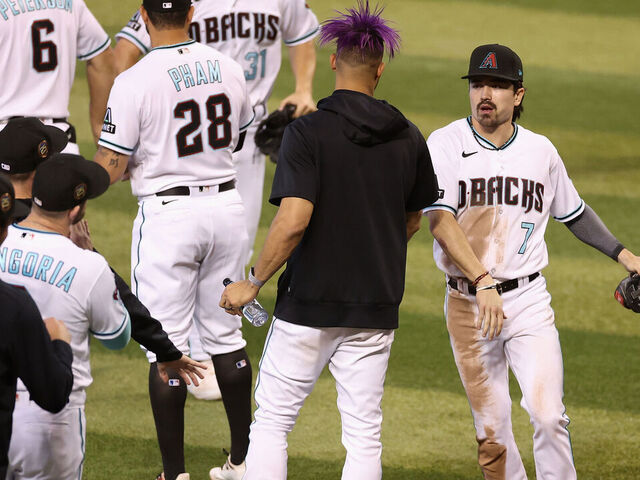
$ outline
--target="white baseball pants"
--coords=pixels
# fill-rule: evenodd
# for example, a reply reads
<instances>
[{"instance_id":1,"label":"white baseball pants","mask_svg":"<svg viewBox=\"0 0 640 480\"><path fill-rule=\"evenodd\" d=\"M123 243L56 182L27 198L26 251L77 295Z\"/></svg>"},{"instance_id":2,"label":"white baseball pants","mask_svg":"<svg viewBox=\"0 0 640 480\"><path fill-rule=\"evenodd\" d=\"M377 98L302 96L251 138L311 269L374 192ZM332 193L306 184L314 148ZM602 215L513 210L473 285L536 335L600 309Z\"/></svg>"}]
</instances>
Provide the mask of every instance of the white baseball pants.
<instances>
[{"instance_id":1,"label":"white baseball pants","mask_svg":"<svg viewBox=\"0 0 640 480\"><path fill-rule=\"evenodd\" d=\"M217 306L224 287L222 282L227 277L233 280L241 278L245 259L247 238L243 204L236 189L219 193L215 190L198 193L192 189L191 196L151 196L140 200L138 214L134 223L132 239L132 289L154 318L160 321L173 343L185 354L189 353L188 337L193 326L198 330L203 349L209 356L237 351L246 345L241 333L241 317L229 315ZM155 354L147 352L150 363L155 361Z\"/></svg>"},{"instance_id":2,"label":"white baseball pants","mask_svg":"<svg viewBox=\"0 0 640 480\"><path fill-rule=\"evenodd\" d=\"M84 407L73 407L68 405L60 412L56 414L49 413L30 400L27 392L19 392L13 418L13 429L9 451L9 466L7 480L81 480L86 438L86 423Z\"/></svg>"},{"instance_id":3,"label":"white baseball pants","mask_svg":"<svg viewBox=\"0 0 640 480\"><path fill-rule=\"evenodd\" d=\"M523 394L521 405L528 413L534 428L533 445L537 480L573 480L577 478L567 427L569 423L563 403L563 363L558 333L556 328L544 277L540 276L532 282L503 294L503 308L507 317L501 334L492 340L483 337L473 324L478 312L475 298L448 287L445 308L450 339L457 367L468 397L474 420L478 445L478 460L486 480L526 480L527 476L512 431L508 368L512 370Z\"/></svg>"},{"instance_id":4,"label":"white baseball pants","mask_svg":"<svg viewBox=\"0 0 640 480\"><path fill-rule=\"evenodd\" d=\"M342 442L346 450L346 457L341 480L379 480L382 476L381 456L382 446L380 439L382 417L381 402L390 351L394 336L394 330L366 330L351 328L314 328L293 324L274 318L266 341L256 385L255 398L257 405L254 422L251 427L249 451L246 460L247 470L243 480L285 480L287 476L287 435L292 430L304 401L311 392L326 363L335 380L338 394L337 405L342 419Z\"/></svg>"}]
</instances>

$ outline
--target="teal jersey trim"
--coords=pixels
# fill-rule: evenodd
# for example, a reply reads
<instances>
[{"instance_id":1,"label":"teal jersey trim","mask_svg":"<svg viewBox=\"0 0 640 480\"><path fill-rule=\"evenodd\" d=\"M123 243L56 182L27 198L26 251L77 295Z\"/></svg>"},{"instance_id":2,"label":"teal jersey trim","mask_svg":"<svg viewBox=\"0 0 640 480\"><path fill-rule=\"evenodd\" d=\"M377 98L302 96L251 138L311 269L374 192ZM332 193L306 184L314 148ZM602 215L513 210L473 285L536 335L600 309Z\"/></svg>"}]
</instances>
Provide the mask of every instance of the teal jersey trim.
<instances>
[{"instance_id":1,"label":"teal jersey trim","mask_svg":"<svg viewBox=\"0 0 640 480\"><path fill-rule=\"evenodd\" d=\"M106 41L99 47L88 53L83 55L77 56L78 60L83 60L88 59L101 50L106 48L110 43L111 41L110 37L107 37Z\"/></svg>"},{"instance_id":2,"label":"teal jersey trim","mask_svg":"<svg viewBox=\"0 0 640 480\"><path fill-rule=\"evenodd\" d=\"M423 211L429 211L439 209L445 209L452 212L455 216L457 214L457 210L447 205L441 204L433 204L423 209Z\"/></svg>"},{"instance_id":3,"label":"teal jersey trim","mask_svg":"<svg viewBox=\"0 0 640 480\"><path fill-rule=\"evenodd\" d=\"M82 480L82 474L85 457L85 435L84 430L85 430L82 419L82 409L79 408L78 411L79 427L79 431L81 439L81 443L82 459L78 469L78 480Z\"/></svg>"},{"instance_id":4,"label":"teal jersey trim","mask_svg":"<svg viewBox=\"0 0 640 480\"><path fill-rule=\"evenodd\" d=\"M288 46L293 45L291 44L297 43L310 38L317 34L319 30L319 26L315 28L315 29L308 33L296 39L291 40L287 41L285 40L283 43Z\"/></svg>"},{"instance_id":5,"label":"teal jersey trim","mask_svg":"<svg viewBox=\"0 0 640 480\"><path fill-rule=\"evenodd\" d=\"M487 139L480 135L474 127L472 121L472 117L471 115L467 117L467 122L476 140L483 148L491 150L504 150L513 143L518 133L518 125L514 122L512 122L514 129L512 136L501 146L499 147Z\"/></svg>"},{"instance_id":6,"label":"teal jersey trim","mask_svg":"<svg viewBox=\"0 0 640 480\"><path fill-rule=\"evenodd\" d=\"M108 145L121 149L126 151L129 153L133 153L134 149L132 148L125 147L109 141L102 138L100 138L98 144L104 143L109 144L107 145L102 145L108 148Z\"/></svg>"},{"instance_id":7,"label":"teal jersey trim","mask_svg":"<svg viewBox=\"0 0 640 480\"><path fill-rule=\"evenodd\" d=\"M184 46L194 44L196 43L194 39L189 41L171 45L159 46L151 49L151 51L166 49L170 49Z\"/></svg>"},{"instance_id":8,"label":"teal jersey trim","mask_svg":"<svg viewBox=\"0 0 640 480\"><path fill-rule=\"evenodd\" d=\"M240 127L239 131L243 131L247 129L253 122L255 119L255 112L252 108L253 114L253 115L250 121L244 125Z\"/></svg>"},{"instance_id":9,"label":"teal jersey trim","mask_svg":"<svg viewBox=\"0 0 640 480\"><path fill-rule=\"evenodd\" d=\"M145 54L149 52L149 49L143 44L134 36L127 32L123 31L122 31L117 35L124 37L129 41L130 41L134 44Z\"/></svg>"},{"instance_id":10,"label":"teal jersey trim","mask_svg":"<svg viewBox=\"0 0 640 480\"><path fill-rule=\"evenodd\" d=\"M142 228L145 222L144 205L143 201L141 208L142 221L139 230L139 238L137 248L137 261L136 265L133 270L133 276L135 284L135 295L138 296L138 281L136 272L138 267L140 263L140 247L142 239Z\"/></svg>"},{"instance_id":11,"label":"teal jersey trim","mask_svg":"<svg viewBox=\"0 0 640 480\"><path fill-rule=\"evenodd\" d=\"M123 324L124 328L120 334L116 337L111 339L103 339L99 338L100 334L93 333L103 345L107 348L111 350L120 350L124 348L128 343L131 337L131 323L127 312L125 320Z\"/></svg>"},{"instance_id":12,"label":"teal jersey trim","mask_svg":"<svg viewBox=\"0 0 640 480\"><path fill-rule=\"evenodd\" d=\"M584 204L584 200L581 200L579 207L567 215L566 215L562 217L554 217L555 220L558 221L562 222L568 219L574 215L583 208Z\"/></svg>"},{"instance_id":13,"label":"teal jersey trim","mask_svg":"<svg viewBox=\"0 0 640 480\"><path fill-rule=\"evenodd\" d=\"M14 223L12 226L20 230L30 231L33 232L51 235L64 236L56 232L52 232L35 229L26 227L20 226L19 225Z\"/></svg>"}]
</instances>

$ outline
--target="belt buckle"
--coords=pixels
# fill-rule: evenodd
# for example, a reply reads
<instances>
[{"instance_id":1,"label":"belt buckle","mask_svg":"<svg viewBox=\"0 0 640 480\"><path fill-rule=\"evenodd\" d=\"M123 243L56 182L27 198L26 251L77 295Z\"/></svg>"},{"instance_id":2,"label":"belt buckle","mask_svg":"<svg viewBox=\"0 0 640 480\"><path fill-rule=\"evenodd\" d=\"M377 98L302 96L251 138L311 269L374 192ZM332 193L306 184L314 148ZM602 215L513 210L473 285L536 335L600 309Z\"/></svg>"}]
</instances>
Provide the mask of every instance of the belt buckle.
<instances>
[{"instance_id":1,"label":"belt buckle","mask_svg":"<svg viewBox=\"0 0 640 480\"><path fill-rule=\"evenodd\" d=\"M502 295L503 291L503 283L497 283L496 286L496 290L499 295Z\"/></svg>"}]
</instances>

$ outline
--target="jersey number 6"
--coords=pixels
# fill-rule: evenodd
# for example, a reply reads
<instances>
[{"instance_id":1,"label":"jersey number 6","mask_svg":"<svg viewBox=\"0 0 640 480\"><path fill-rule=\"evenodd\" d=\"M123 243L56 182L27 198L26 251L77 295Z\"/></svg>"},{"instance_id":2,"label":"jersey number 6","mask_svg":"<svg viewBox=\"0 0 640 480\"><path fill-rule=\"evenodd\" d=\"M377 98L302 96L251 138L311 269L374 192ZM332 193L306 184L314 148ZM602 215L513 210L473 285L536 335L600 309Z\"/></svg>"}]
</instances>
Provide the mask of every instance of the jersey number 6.
<instances>
[{"instance_id":1,"label":"jersey number 6","mask_svg":"<svg viewBox=\"0 0 640 480\"><path fill-rule=\"evenodd\" d=\"M42 41L42 29L48 34L54 31L54 25L49 19L34 21L31 27L31 33L33 53L33 68L38 72L45 72L54 70L58 66L57 51L57 46L51 41Z\"/></svg>"},{"instance_id":2,"label":"jersey number 6","mask_svg":"<svg viewBox=\"0 0 640 480\"><path fill-rule=\"evenodd\" d=\"M207 117L210 122L208 129L208 144L215 150L228 147L232 139L231 125L229 118L231 114L231 109L228 97L224 94L218 94L209 97L206 102ZM174 118L186 118L185 114L189 112L190 122L179 130L176 136L177 147L179 158L203 152L202 133L197 133L190 143L188 137L199 129L201 125L200 106L195 100L188 100L177 104L174 110Z\"/></svg>"}]
</instances>

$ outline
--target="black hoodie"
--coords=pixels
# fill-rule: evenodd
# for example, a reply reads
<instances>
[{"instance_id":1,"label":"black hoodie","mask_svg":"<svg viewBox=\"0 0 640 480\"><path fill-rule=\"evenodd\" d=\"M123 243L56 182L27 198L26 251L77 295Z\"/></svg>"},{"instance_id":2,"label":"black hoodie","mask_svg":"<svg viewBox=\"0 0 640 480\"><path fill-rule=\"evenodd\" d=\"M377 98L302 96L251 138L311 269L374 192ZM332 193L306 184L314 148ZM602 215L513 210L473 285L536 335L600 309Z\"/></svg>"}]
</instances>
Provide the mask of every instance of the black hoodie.
<instances>
[{"instance_id":1,"label":"black hoodie","mask_svg":"<svg viewBox=\"0 0 640 480\"><path fill-rule=\"evenodd\" d=\"M403 295L406 258L406 212L420 211L437 199L437 184L425 140L418 129L393 106L362 93L346 90L338 90L318 103L318 111L294 121L285 131L269 202L279 206L281 198L296 197L307 199L314 204L313 214L303 237L288 262L286 270L279 279L275 316L288 322L318 327L398 328L398 308Z\"/></svg>"}]
</instances>

